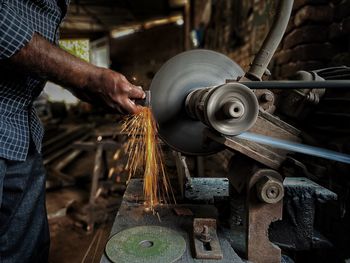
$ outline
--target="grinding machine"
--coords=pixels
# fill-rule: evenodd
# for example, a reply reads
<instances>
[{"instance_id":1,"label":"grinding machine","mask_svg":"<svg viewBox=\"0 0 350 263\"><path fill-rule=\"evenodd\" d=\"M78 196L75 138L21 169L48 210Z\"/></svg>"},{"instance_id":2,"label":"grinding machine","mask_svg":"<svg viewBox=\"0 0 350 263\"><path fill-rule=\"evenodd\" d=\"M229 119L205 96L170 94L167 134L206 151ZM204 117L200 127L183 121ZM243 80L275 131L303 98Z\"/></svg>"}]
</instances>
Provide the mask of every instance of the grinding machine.
<instances>
[{"instance_id":1,"label":"grinding machine","mask_svg":"<svg viewBox=\"0 0 350 263\"><path fill-rule=\"evenodd\" d=\"M159 138L172 149L178 176L178 204L158 206L155 214L145 212L142 197L142 179L133 179L128 185L101 262L246 262L266 263L293 262L287 255L316 248L326 249L332 246L331 242L315 228L315 215L321 201L323 205L337 199L337 195L314 181L330 167L336 167L344 171L349 171L350 156L342 152L340 134L336 144L325 143L327 136L313 136L299 128L304 121L319 124L313 110L321 106L323 98L328 103L322 112L332 112L333 107L328 105L330 101L350 87L350 68L340 67L309 71L298 71L294 80L277 81L261 80L270 74L267 67L285 31L292 9L293 1L281 0L275 20L266 39L247 72L225 55L210 50L192 50L180 54L167 61L154 77L148 95L154 116L159 126ZM208 178L203 176L203 169L198 169L196 177L190 174L186 158L194 158L197 162L197 167L201 166L202 156L219 153L224 150L230 157L226 174ZM331 120L329 125L322 125L330 130Z\"/></svg>"}]
</instances>

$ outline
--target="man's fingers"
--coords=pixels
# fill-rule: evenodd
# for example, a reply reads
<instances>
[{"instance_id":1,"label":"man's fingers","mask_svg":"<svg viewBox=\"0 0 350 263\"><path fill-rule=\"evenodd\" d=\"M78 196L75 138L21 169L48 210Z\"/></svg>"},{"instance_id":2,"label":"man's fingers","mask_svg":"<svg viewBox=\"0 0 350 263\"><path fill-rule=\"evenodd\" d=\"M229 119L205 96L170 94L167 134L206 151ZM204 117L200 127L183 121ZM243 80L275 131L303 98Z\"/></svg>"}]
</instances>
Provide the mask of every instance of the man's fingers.
<instances>
[{"instance_id":1,"label":"man's fingers","mask_svg":"<svg viewBox=\"0 0 350 263\"><path fill-rule=\"evenodd\" d=\"M139 107L133 102L129 99L125 99L125 101L124 99L121 106L127 111L127 112L131 114L135 114L139 112L140 111L140 107Z\"/></svg>"},{"instance_id":2,"label":"man's fingers","mask_svg":"<svg viewBox=\"0 0 350 263\"><path fill-rule=\"evenodd\" d=\"M137 86L130 85L131 88L129 92L129 98L132 99L145 99L146 95L144 91L143 91L141 87Z\"/></svg>"}]
</instances>

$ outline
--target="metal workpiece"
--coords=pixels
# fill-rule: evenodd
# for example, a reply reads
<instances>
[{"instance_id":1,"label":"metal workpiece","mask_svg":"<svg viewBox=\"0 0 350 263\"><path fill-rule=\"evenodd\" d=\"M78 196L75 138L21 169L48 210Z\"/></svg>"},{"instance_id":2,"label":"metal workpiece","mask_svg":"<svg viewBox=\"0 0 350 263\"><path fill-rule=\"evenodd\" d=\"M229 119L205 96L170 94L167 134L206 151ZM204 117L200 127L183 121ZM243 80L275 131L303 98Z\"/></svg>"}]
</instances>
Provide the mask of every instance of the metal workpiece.
<instances>
[{"instance_id":1,"label":"metal workpiece","mask_svg":"<svg viewBox=\"0 0 350 263\"><path fill-rule=\"evenodd\" d=\"M199 120L213 129L220 133L228 135L236 135L248 130L254 125L258 116L259 108L258 101L254 93L247 87L239 83L228 83L217 87L198 89L192 91L186 98L185 104L186 110L190 117Z\"/></svg>"},{"instance_id":2,"label":"metal workpiece","mask_svg":"<svg viewBox=\"0 0 350 263\"><path fill-rule=\"evenodd\" d=\"M276 14L272 26L261 47L258 53L255 57L248 71L245 75L245 78L252 80L261 80L262 76L267 72L267 67L271 60L277 48L281 41L287 27L292 11L293 4L294 0L280 0L277 9Z\"/></svg>"},{"instance_id":3,"label":"metal workpiece","mask_svg":"<svg viewBox=\"0 0 350 263\"><path fill-rule=\"evenodd\" d=\"M278 202L283 198L284 194L284 188L282 183L280 180L276 179L277 176L274 177L270 176L265 176L261 178L260 178L258 182L256 183L256 187L257 195L260 200L261 201L266 203L273 204ZM273 169L269 172L274 173ZM277 171L276 174L278 174Z\"/></svg>"},{"instance_id":4,"label":"metal workpiece","mask_svg":"<svg viewBox=\"0 0 350 263\"><path fill-rule=\"evenodd\" d=\"M145 98L143 99L139 99L135 100L135 103L138 105L146 107L151 107L151 94L150 90L146 90L144 91L145 93Z\"/></svg>"},{"instance_id":5,"label":"metal workpiece","mask_svg":"<svg viewBox=\"0 0 350 263\"><path fill-rule=\"evenodd\" d=\"M240 66L225 55L213 51L205 50L192 50L180 54L172 58L164 64L154 77L150 88L152 95L152 109L156 120L159 125L159 136L170 146L177 151L188 154L195 155L202 155L214 153L223 149L223 146L215 142L203 143L204 139L203 131L207 126L202 121L190 117L185 106L185 102L188 94L197 89L204 89L208 87L215 87L225 84L225 79L236 79L244 74Z\"/></svg>"},{"instance_id":6,"label":"metal workpiece","mask_svg":"<svg viewBox=\"0 0 350 263\"><path fill-rule=\"evenodd\" d=\"M146 95L145 99L145 103L144 106L149 107L151 107L151 92L152 91L148 90L146 92L145 90L145 95Z\"/></svg>"}]
</instances>

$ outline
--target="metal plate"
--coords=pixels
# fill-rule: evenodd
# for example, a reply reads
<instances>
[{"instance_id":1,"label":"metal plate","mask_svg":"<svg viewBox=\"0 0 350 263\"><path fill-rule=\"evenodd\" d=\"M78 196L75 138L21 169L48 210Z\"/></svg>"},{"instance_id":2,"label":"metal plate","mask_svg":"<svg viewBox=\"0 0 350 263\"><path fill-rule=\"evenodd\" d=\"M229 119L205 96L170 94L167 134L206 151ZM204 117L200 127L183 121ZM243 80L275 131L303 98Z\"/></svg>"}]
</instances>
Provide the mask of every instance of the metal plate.
<instances>
[{"instance_id":1,"label":"metal plate","mask_svg":"<svg viewBox=\"0 0 350 263\"><path fill-rule=\"evenodd\" d=\"M185 193L185 197L190 200L195 201L204 201L213 202L215 197L229 197L229 180L226 178L191 178L190 182L186 183Z\"/></svg>"},{"instance_id":2,"label":"metal plate","mask_svg":"<svg viewBox=\"0 0 350 263\"><path fill-rule=\"evenodd\" d=\"M180 54L172 58L162 66L155 76L151 84L152 101L151 102L154 115L159 125L159 135L166 143L176 150L187 154L202 155L218 152L224 147L216 142L204 143L203 131L206 126L199 121L193 120L187 116L184 105L186 96L194 89L220 85L225 83L226 79L234 79L244 74L243 70L234 61L222 54L213 51L205 50L192 50Z\"/></svg>"},{"instance_id":3,"label":"metal plate","mask_svg":"<svg viewBox=\"0 0 350 263\"><path fill-rule=\"evenodd\" d=\"M106 245L105 251L107 256L112 262L119 263L169 263L174 262L180 258L184 253L186 249L186 243L183 237L175 231L168 228L157 226L140 226L138 227L130 228L122 231L112 236Z\"/></svg>"}]
</instances>

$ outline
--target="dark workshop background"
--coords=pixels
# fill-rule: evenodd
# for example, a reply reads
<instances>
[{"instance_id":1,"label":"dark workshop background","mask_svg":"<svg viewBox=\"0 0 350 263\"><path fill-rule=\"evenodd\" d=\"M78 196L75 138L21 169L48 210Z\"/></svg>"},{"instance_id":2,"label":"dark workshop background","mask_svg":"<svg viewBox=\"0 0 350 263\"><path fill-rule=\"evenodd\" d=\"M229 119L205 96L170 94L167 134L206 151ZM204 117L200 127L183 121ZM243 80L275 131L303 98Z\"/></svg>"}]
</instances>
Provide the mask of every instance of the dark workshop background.
<instances>
[{"instance_id":1,"label":"dark workshop background","mask_svg":"<svg viewBox=\"0 0 350 263\"><path fill-rule=\"evenodd\" d=\"M97 50L101 46L108 51L108 63L110 68L125 74L129 80L148 89L153 77L159 68L171 57L185 50L195 48L206 48L224 53L237 62L243 69L247 68L258 50L270 26L275 10L276 1L270 0L154 0L150 1L138 0L72 0L66 17L60 28L61 39L89 39L91 46ZM38 105L46 131L43 151L45 163L48 171L47 200L52 240L50 262L98 262L104 248L117 208L108 214L109 219L92 231L88 231L75 220L68 216L67 208L75 202L85 202L89 196L89 179L92 173L95 155L94 151L87 151L67 159L69 149L74 141L79 140L93 141L100 136L111 136L120 128L117 124L120 118L83 103L70 105L57 101L50 102L50 107L39 101ZM350 65L350 0L295 0L292 17L283 40L269 67L273 78L286 79L300 69L309 70L340 65ZM114 196L116 204L120 204L127 177L125 169L126 157L110 153L107 157L113 169L107 172L115 175L119 195ZM226 160L224 155L219 155L218 160L208 157L207 173L225 172L213 167L222 167ZM63 167L59 160L68 160Z\"/></svg>"}]
</instances>

